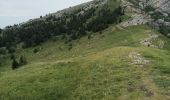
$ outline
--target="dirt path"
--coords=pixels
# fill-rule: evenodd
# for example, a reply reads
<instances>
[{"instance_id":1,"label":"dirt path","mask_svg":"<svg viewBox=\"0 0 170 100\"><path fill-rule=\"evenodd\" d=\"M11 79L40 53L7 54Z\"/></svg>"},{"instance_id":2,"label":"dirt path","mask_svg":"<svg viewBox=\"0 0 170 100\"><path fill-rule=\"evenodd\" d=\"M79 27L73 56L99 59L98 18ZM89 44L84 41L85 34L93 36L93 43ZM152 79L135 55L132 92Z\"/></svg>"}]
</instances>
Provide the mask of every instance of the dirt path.
<instances>
[{"instance_id":1,"label":"dirt path","mask_svg":"<svg viewBox=\"0 0 170 100\"><path fill-rule=\"evenodd\" d=\"M136 52L130 52L128 56L128 59L130 59L130 63L128 63L132 66L136 66L136 71L137 69L139 73L140 72L141 81L138 85L137 83L138 91L142 91L145 95L146 99L145 97L145 100L162 100L163 97L164 99L165 100L169 100L170 98L163 95L162 94L162 90L154 83L151 75L152 71L152 68L150 67L150 63L152 63L152 62L143 57L140 53Z\"/></svg>"}]
</instances>

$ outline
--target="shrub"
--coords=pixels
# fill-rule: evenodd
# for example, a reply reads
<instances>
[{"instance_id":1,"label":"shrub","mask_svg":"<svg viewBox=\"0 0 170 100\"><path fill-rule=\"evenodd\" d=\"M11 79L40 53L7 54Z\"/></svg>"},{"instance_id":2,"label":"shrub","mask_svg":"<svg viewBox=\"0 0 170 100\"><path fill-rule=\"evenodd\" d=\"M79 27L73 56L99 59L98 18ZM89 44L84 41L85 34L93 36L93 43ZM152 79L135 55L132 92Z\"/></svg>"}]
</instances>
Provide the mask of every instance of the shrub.
<instances>
[{"instance_id":1,"label":"shrub","mask_svg":"<svg viewBox=\"0 0 170 100\"><path fill-rule=\"evenodd\" d=\"M37 48L33 50L34 53L38 53L40 50Z\"/></svg>"},{"instance_id":2,"label":"shrub","mask_svg":"<svg viewBox=\"0 0 170 100\"><path fill-rule=\"evenodd\" d=\"M27 63L27 61L25 57L23 56L21 56L19 60L19 64L20 66L28 64Z\"/></svg>"},{"instance_id":3,"label":"shrub","mask_svg":"<svg viewBox=\"0 0 170 100\"><path fill-rule=\"evenodd\" d=\"M88 39L91 39L91 34L89 34L88 37Z\"/></svg>"},{"instance_id":4,"label":"shrub","mask_svg":"<svg viewBox=\"0 0 170 100\"><path fill-rule=\"evenodd\" d=\"M14 54L11 54L10 57L11 59L15 59L16 58Z\"/></svg>"},{"instance_id":5,"label":"shrub","mask_svg":"<svg viewBox=\"0 0 170 100\"><path fill-rule=\"evenodd\" d=\"M15 48L16 47L9 47L8 50L9 53L14 53L16 51Z\"/></svg>"},{"instance_id":6,"label":"shrub","mask_svg":"<svg viewBox=\"0 0 170 100\"><path fill-rule=\"evenodd\" d=\"M12 66L13 71L14 70L18 68L19 66L19 64L16 59L13 59Z\"/></svg>"},{"instance_id":7,"label":"shrub","mask_svg":"<svg viewBox=\"0 0 170 100\"><path fill-rule=\"evenodd\" d=\"M103 32L101 31L99 32L100 36Z\"/></svg>"},{"instance_id":8,"label":"shrub","mask_svg":"<svg viewBox=\"0 0 170 100\"><path fill-rule=\"evenodd\" d=\"M7 49L5 47L1 47L3 48L0 48L0 54L3 55L7 54Z\"/></svg>"},{"instance_id":9,"label":"shrub","mask_svg":"<svg viewBox=\"0 0 170 100\"><path fill-rule=\"evenodd\" d=\"M25 57L23 56L20 57L19 62L18 62L13 54L11 55L12 63L12 69L14 70L22 66L27 64L27 61Z\"/></svg>"}]
</instances>

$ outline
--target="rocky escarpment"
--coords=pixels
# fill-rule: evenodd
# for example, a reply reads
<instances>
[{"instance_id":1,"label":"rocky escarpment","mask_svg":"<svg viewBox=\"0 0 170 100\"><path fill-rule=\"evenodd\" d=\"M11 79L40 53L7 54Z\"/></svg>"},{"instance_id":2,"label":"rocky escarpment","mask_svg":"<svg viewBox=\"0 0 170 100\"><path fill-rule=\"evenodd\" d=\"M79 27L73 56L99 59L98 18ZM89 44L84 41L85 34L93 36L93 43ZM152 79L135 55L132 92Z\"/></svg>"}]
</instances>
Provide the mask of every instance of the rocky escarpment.
<instances>
[{"instance_id":1,"label":"rocky escarpment","mask_svg":"<svg viewBox=\"0 0 170 100\"><path fill-rule=\"evenodd\" d=\"M154 8L158 10L160 10L166 12L170 11L170 1L168 0L141 0L139 1L144 3L143 4L152 6Z\"/></svg>"},{"instance_id":2,"label":"rocky escarpment","mask_svg":"<svg viewBox=\"0 0 170 100\"><path fill-rule=\"evenodd\" d=\"M169 38L170 34L170 1L168 0L148 0L147 2L147 6L150 6L154 8L155 9L153 13L153 11L150 11L149 13L153 19L153 22L152 20L151 25L162 33L168 36Z\"/></svg>"},{"instance_id":3,"label":"rocky escarpment","mask_svg":"<svg viewBox=\"0 0 170 100\"><path fill-rule=\"evenodd\" d=\"M170 36L170 0L126 0L128 1L135 5L136 7L141 9L141 11L145 11L145 13L143 14L150 16L149 24L152 26L153 26L154 29L158 30L162 33L168 36L169 38Z\"/></svg>"},{"instance_id":4,"label":"rocky escarpment","mask_svg":"<svg viewBox=\"0 0 170 100\"><path fill-rule=\"evenodd\" d=\"M147 7L145 6L150 6L156 9L157 10L159 10L163 12L170 12L170 1L168 0L128 0L136 4L137 5L138 5L142 8Z\"/></svg>"}]
</instances>

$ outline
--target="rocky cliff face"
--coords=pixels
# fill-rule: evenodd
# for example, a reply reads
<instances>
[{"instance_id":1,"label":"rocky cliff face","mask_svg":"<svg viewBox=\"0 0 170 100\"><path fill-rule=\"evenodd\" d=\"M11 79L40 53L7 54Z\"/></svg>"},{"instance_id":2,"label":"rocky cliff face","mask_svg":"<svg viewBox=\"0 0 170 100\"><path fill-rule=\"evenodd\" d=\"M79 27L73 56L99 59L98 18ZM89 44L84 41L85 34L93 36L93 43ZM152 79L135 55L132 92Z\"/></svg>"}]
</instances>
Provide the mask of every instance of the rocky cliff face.
<instances>
[{"instance_id":1,"label":"rocky cliff face","mask_svg":"<svg viewBox=\"0 0 170 100\"><path fill-rule=\"evenodd\" d=\"M147 20L147 24L148 22L152 27L153 25L154 29L158 30L162 33L168 36L169 38L170 36L170 0L126 0L124 1L128 1L132 3L132 4L137 8L135 9L140 8L141 12L145 11L146 16L147 15L150 16L150 20ZM144 14L141 14L142 17L145 17L144 16ZM144 21L142 20L144 22L146 19L144 18L144 20ZM136 24L136 21L135 22Z\"/></svg>"},{"instance_id":2,"label":"rocky cliff face","mask_svg":"<svg viewBox=\"0 0 170 100\"><path fill-rule=\"evenodd\" d=\"M149 4L153 6L153 7L161 10L164 11L168 12L169 11L170 13L170 1L168 0L150 0Z\"/></svg>"},{"instance_id":3,"label":"rocky cliff face","mask_svg":"<svg viewBox=\"0 0 170 100\"><path fill-rule=\"evenodd\" d=\"M145 1L146 3L146 5L148 5L154 8L155 9L154 13L151 14L151 15L154 20L152 23L153 23L152 25L156 27L160 30L160 32L168 36L169 38L170 36L170 0L149 0Z\"/></svg>"},{"instance_id":4,"label":"rocky cliff face","mask_svg":"<svg viewBox=\"0 0 170 100\"><path fill-rule=\"evenodd\" d=\"M141 0L139 1L146 5L149 5L158 10L159 10L170 13L170 0Z\"/></svg>"}]
</instances>

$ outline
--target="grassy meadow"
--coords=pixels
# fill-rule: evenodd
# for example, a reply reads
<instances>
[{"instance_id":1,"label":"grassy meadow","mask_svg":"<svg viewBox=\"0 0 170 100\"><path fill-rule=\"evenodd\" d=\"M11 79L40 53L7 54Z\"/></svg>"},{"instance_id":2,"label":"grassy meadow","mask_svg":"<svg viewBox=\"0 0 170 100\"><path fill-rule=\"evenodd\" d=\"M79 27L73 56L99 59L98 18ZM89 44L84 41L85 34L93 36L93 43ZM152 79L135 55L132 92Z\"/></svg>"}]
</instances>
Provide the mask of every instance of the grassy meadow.
<instances>
[{"instance_id":1,"label":"grassy meadow","mask_svg":"<svg viewBox=\"0 0 170 100\"><path fill-rule=\"evenodd\" d=\"M120 29L115 26L110 27L100 33L93 33L88 39L88 36L83 37L79 40L72 41L72 43L67 44L61 39L57 40L53 39L39 46L25 49L18 49L16 56L25 55L28 61L28 64L16 70L11 69L11 61L8 56L4 62L4 66L0 68L0 100L166 100L170 99L170 61L169 63L170 55L170 40L159 33L155 32L155 34L159 35L159 40L161 40L165 43L163 48L154 48L142 45L140 41L148 37L149 32L150 33L154 31L150 28L144 25L134 26L128 27L124 29ZM134 56L136 56L140 59L145 59L149 63L143 63L143 62L135 64L135 59L129 57L130 53L138 54ZM33 53L34 49L38 49L40 50L36 53ZM157 39L153 42L157 43Z\"/></svg>"}]
</instances>

